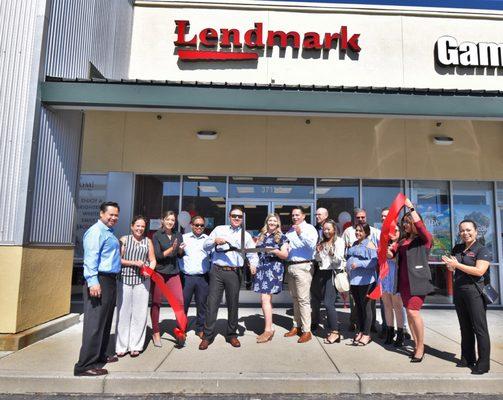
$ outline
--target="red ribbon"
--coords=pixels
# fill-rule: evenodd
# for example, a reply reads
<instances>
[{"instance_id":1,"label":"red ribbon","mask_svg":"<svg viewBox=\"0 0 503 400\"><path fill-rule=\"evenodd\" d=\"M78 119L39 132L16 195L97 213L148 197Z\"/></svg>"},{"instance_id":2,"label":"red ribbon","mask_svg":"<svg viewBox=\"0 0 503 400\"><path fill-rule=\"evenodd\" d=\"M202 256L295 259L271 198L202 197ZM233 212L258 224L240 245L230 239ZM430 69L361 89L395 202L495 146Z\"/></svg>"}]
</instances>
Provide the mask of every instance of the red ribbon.
<instances>
[{"instance_id":1,"label":"red ribbon","mask_svg":"<svg viewBox=\"0 0 503 400\"><path fill-rule=\"evenodd\" d=\"M399 214L405 203L406 195L399 193L390 206L389 211L382 225L378 250L378 258L379 272L378 283L373 291L368 296L371 300L376 300L380 298L382 294L382 289L381 282L389 274L389 267L387 261L387 252L390 240L390 233L395 233L398 218Z\"/></svg>"},{"instance_id":2,"label":"red ribbon","mask_svg":"<svg viewBox=\"0 0 503 400\"><path fill-rule=\"evenodd\" d=\"M161 275L157 274L153 269L143 266L140 272L148 274L151 279L160 289L162 293L174 311L177 322L180 328L176 327L174 329L174 334L177 339L184 339L187 325L187 317L184 310L184 305L169 289L165 283Z\"/></svg>"}]
</instances>

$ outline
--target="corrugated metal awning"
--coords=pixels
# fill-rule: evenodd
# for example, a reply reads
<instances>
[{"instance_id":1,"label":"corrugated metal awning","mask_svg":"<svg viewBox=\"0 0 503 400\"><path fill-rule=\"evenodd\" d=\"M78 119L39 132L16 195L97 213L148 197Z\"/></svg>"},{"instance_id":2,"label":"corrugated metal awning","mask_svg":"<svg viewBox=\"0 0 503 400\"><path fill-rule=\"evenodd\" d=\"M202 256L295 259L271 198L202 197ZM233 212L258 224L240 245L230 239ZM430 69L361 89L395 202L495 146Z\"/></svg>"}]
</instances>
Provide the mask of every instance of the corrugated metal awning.
<instances>
[{"instance_id":1,"label":"corrugated metal awning","mask_svg":"<svg viewBox=\"0 0 503 400\"><path fill-rule=\"evenodd\" d=\"M47 77L41 88L42 102L55 107L93 109L158 109L259 112L272 113L373 115L475 118L503 119L503 91L384 87L336 86L261 84L185 81L86 79L70 79Z\"/></svg>"}]
</instances>

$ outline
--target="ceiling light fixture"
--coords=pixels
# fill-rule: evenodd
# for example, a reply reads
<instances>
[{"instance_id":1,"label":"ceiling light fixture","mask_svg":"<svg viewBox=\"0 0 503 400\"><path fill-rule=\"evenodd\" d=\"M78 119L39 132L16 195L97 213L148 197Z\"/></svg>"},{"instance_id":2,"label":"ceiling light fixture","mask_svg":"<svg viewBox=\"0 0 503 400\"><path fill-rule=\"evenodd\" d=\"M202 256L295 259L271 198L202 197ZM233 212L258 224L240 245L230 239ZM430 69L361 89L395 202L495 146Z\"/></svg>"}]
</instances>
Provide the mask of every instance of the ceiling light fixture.
<instances>
[{"instance_id":1,"label":"ceiling light fixture","mask_svg":"<svg viewBox=\"0 0 503 400\"><path fill-rule=\"evenodd\" d=\"M217 139L218 135L219 134L215 131L207 130L200 130L202 131L198 131L197 134L198 139L205 140L213 140Z\"/></svg>"}]
</instances>

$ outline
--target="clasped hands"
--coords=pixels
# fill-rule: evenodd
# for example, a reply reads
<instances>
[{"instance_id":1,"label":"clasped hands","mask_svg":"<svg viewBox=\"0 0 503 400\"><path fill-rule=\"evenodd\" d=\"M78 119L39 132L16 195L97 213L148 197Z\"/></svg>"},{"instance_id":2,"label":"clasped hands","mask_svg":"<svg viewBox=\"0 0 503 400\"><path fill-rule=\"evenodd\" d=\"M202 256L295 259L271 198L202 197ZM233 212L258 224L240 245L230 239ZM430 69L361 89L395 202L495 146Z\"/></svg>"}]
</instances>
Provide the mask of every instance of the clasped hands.
<instances>
[{"instance_id":1,"label":"clasped hands","mask_svg":"<svg viewBox=\"0 0 503 400\"><path fill-rule=\"evenodd\" d=\"M444 255L442 256L442 260L446 265L447 269L450 271L454 271L459 264L458 260L454 256L450 255Z\"/></svg>"}]
</instances>

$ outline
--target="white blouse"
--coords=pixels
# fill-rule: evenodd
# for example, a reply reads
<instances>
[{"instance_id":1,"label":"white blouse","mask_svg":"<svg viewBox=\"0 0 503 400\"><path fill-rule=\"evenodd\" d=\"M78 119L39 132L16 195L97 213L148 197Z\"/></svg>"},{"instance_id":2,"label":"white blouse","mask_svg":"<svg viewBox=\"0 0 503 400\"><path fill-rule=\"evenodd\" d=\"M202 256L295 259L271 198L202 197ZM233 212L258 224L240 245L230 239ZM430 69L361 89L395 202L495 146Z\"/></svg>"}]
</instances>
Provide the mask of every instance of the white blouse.
<instances>
[{"instance_id":1,"label":"white blouse","mask_svg":"<svg viewBox=\"0 0 503 400\"><path fill-rule=\"evenodd\" d=\"M332 256L329 252L328 249L325 245L321 251L317 251L316 258L319 262L319 270L330 270L339 269L345 267L346 261L344 256L345 250L345 242L341 237L337 237L334 246L334 253Z\"/></svg>"}]
</instances>

